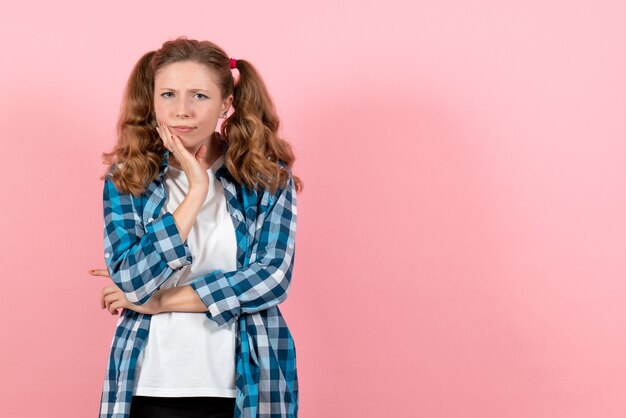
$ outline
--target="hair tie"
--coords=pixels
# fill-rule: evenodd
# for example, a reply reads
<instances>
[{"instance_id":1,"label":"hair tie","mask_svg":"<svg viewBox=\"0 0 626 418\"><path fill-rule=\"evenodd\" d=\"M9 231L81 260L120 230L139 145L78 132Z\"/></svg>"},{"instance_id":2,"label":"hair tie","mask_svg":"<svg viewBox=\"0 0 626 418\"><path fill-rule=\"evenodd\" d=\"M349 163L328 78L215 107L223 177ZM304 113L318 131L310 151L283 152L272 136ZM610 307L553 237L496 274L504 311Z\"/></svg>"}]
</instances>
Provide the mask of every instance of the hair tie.
<instances>
[{"instance_id":1,"label":"hair tie","mask_svg":"<svg viewBox=\"0 0 626 418\"><path fill-rule=\"evenodd\" d=\"M232 58L230 58L230 67L231 69L235 69L236 67L236 59Z\"/></svg>"}]
</instances>

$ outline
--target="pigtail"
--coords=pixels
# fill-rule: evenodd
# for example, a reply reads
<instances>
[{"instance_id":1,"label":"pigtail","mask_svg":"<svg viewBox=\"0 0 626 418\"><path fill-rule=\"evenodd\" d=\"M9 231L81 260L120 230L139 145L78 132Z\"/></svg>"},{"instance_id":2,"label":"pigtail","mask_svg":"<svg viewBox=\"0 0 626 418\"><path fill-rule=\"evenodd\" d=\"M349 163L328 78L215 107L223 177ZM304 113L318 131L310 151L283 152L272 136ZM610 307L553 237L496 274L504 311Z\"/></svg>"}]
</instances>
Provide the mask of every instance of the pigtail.
<instances>
[{"instance_id":1,"label":"pigtail","mask_svg":"<svg viewBox=\"0 0 626 418\"><path fill-rule=\"evenodd\" d=\"M228 138L229 145L227 163L232 164L232 168L228 167L237 181L248 185L256 189L269 189L272 193L276 193L277 188L286 186L295 158L291 145L286 141L278 136L280 122L273 102L263 80L254 66L248 61L241 59L236 59L236 67L239 73L239 79L234 88L233 108L234 112L223 122L221 130L222 134ZM297 191L302 190L302 183L300 179L294 176Z\"/></svg>"},{"instance_id":2,"label":"pigtail","mask_svg":"<svg viewBox=\"0 0 626 418\"><path fill-rule=\"evenodd\" d=\"M123 193L130 193L137 196L145 192L147 184L158 175L160 166L164 153L164 147L159 140L153 106L154 75L151 64L155 52L151 51L143 55L135 65L128 79L124 90L122 103L116 127L117 141L115 148L111 152L102 154L104 162L109 166L106 174L100 178L104 179L109 174L113 182L118 190Z\"/></svg>"}]
</instances>

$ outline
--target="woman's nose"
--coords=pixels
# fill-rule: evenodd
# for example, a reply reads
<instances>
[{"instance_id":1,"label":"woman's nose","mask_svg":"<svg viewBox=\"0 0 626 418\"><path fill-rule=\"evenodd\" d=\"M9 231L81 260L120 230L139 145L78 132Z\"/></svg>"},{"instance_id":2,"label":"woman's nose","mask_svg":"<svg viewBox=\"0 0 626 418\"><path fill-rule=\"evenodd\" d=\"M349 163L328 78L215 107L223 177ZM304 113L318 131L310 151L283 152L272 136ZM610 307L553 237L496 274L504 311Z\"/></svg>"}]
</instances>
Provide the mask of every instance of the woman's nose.
<instances>
[{"instance_id":1,"label":"woman's nose","mask_svg":"<svg viewBox=\"0 0 626 418\"><path fill-rule=\"evenodd\" d=\"M191 109L190 108L185 100L180 100L178 104L176 109L176 113L178 118L187 118L191 116L189 114Z\"/></svg>"}]
</instances>

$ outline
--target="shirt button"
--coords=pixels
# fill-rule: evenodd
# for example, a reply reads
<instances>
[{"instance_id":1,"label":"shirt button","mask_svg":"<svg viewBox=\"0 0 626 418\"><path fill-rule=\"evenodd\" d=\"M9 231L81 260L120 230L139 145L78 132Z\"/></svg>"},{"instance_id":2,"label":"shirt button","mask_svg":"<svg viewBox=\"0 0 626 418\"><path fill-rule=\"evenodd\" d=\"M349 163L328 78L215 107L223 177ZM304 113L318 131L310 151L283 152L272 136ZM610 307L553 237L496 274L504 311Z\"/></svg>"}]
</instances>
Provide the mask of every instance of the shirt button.
<instances>
[{"instance_id":1,"label":"shirt button","mask_svg":"<svg viewBox=\"0 0 626 418\"><path fill-rule=\"evenodd\" d=\"M104 255L105 258L109 258L110 255L107 251Z\"/></svg>"}]
</instances>

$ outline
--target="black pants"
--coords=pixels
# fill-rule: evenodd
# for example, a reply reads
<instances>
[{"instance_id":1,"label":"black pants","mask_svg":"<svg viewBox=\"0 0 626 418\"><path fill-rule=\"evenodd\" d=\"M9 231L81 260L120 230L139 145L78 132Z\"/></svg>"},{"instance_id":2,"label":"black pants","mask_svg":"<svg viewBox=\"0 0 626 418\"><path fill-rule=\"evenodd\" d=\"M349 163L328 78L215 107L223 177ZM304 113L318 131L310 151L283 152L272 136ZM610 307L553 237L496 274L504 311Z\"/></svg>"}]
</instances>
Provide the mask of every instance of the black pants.
<instances>
[{"instance_id":1,"label":"black pants","mask_svg":"<svg viewBox=\"0 0 626 418\"><path fill-rule=\"evenodd\" d=\"M234 418L235 398L219 397L164 397L142 396L133 396L132 398L130 414L129 418Z\"/></svg>"}]
</instances>

